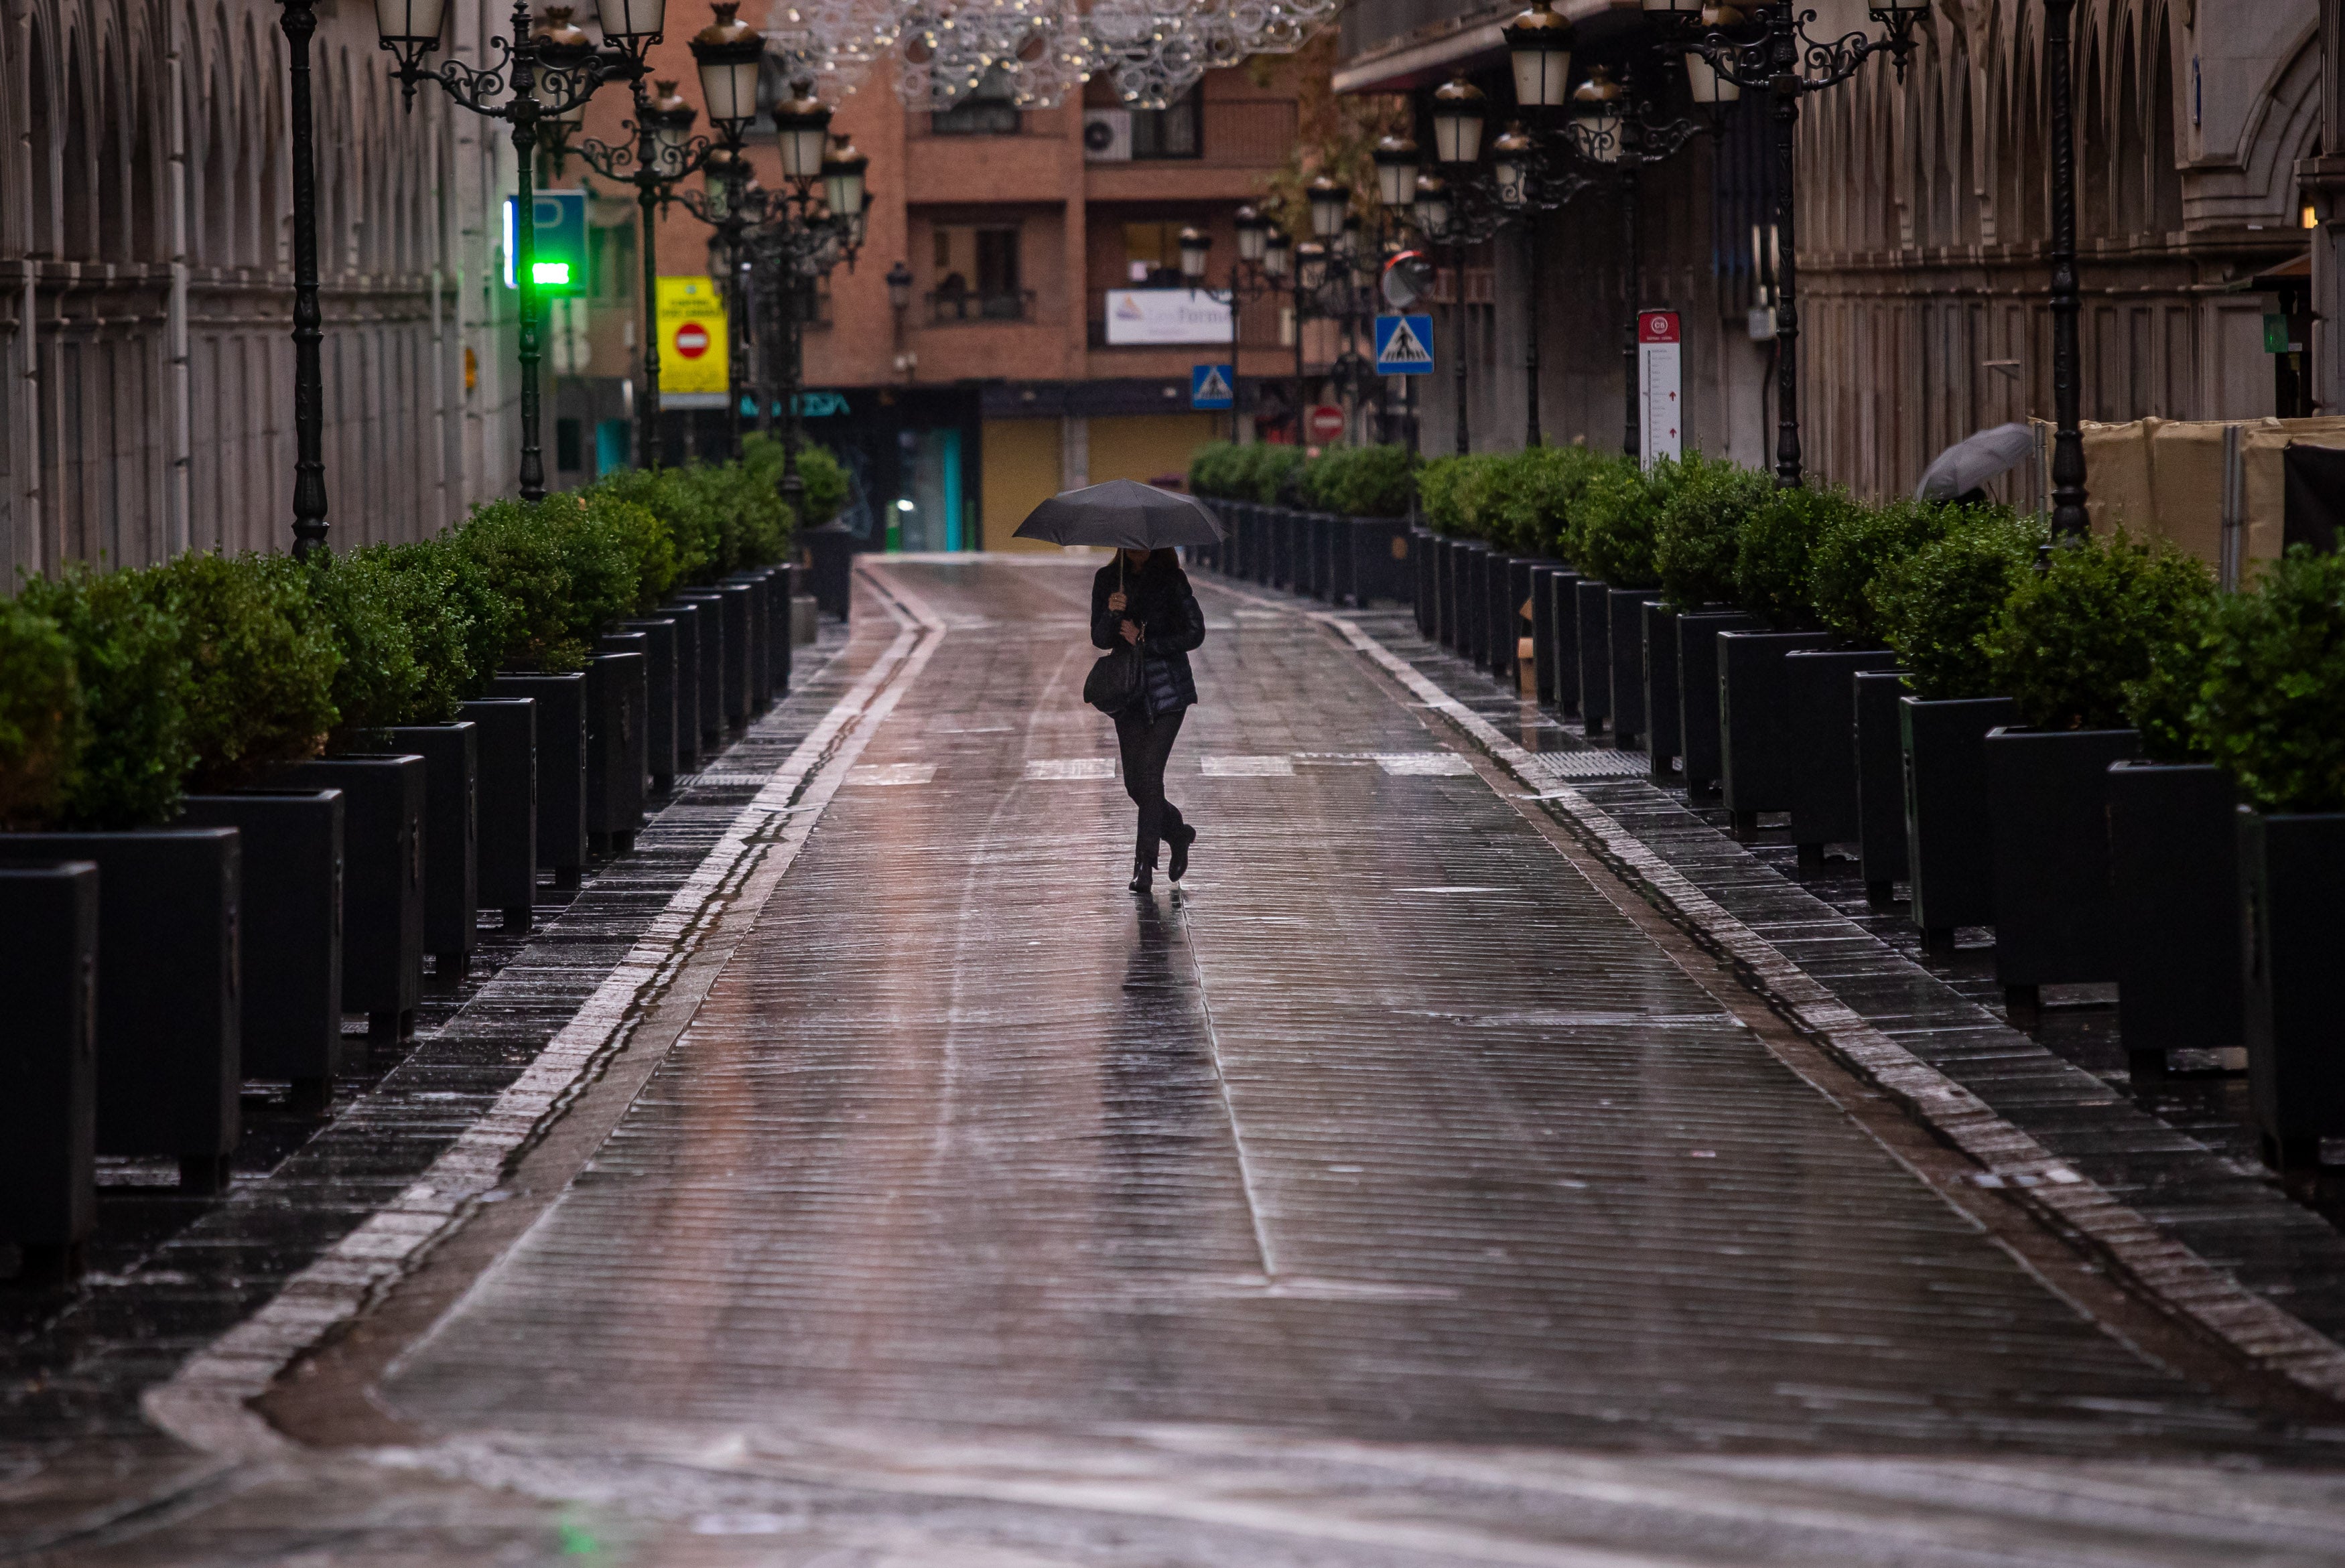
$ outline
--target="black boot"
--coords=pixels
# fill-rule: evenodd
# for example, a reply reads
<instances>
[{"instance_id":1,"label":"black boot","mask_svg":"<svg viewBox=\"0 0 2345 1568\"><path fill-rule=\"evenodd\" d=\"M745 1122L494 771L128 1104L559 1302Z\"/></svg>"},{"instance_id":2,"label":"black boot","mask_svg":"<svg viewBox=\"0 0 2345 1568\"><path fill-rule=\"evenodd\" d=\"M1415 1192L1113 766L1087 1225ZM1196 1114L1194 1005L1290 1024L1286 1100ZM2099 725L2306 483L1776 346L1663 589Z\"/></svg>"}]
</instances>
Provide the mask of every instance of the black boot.
<instances>
[{"instance_id":1,"label":"black boot","mask_svg":"<svg viewBox=\"0 0 2345 1568\"><path fill-rule=\"evenodd\" d=\"M1190 850L1197 838L1197 831L1193 824L1184 824L1172 844L1168 873L1170 880L1176 884L1182 881L1186 872Z\"/></svg>"},{"instance_id":2,"label":"black boot","mask_svg":"<svg viewBox=\"0 0 2345 1568\"><path fill-rule=\"evenodd\" d=\"M1152 865L1143 860L1137 863L1128 889L1135 894L1147 895L1152 891Z\"/></svg>"}]
</instances>

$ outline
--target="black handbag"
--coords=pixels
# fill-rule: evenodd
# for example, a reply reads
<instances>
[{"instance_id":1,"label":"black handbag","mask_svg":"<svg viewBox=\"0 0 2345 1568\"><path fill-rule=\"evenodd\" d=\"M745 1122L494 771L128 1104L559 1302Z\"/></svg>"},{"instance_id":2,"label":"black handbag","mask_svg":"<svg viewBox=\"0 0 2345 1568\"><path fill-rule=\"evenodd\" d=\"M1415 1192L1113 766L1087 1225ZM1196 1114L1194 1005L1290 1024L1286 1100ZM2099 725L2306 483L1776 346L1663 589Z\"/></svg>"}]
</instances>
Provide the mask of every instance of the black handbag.
<instances>
[{"instance_id":1,"label":"black handbag","mask_svg":"<svg viewBox=\"0 0 2345 1568\"><path fill-rule=\"evenodd\" d=\"M1139 645L1125 642L1097 659L1086 680L1083 691L1084 702L1112 717L1129 710L1141 700L1145 687Z\"/></svg>"}]
</instances>

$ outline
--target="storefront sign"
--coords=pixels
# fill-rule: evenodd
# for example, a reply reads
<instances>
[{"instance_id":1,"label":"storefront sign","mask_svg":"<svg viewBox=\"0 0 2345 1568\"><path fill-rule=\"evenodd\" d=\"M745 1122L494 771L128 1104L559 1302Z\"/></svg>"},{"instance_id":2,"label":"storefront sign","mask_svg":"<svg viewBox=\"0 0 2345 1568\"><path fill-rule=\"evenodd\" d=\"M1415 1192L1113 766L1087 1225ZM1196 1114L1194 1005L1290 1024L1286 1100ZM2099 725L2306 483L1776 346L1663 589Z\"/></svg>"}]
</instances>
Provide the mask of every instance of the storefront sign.
<instances>
[{"instance_id":1,"label":"storefront sign","mask_svg":"<svg viewBox=\"0 0 2345 1568\"><path fill-rule=\"evenodd\" d=\"M1111 290L1105 297L1106 337L1109 346L1135 346L1162 344L1225 343L1234 341L1231 306L1204 292L1183 288Z\"/></svg>"}]
</instances>

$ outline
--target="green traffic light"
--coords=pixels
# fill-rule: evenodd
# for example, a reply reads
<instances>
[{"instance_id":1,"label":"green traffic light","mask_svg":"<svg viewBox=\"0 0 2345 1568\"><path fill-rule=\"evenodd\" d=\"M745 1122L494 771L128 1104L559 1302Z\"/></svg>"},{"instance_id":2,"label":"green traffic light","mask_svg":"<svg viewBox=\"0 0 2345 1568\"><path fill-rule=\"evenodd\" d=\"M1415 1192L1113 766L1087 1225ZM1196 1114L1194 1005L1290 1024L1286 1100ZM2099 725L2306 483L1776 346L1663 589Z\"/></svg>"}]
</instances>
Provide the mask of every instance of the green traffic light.
<instances>
[{"instance_id":1,"label":"green traffic light","mask_svg":"<svg viewBox=\"0 0 2345 1568\"><path fill-rule=\"evenodd\" d=\"M560 261L534 261L532 269L533 280L541 287L565 287L571 282L572 269L570 263Z\"/></svg>"}]
</instances>

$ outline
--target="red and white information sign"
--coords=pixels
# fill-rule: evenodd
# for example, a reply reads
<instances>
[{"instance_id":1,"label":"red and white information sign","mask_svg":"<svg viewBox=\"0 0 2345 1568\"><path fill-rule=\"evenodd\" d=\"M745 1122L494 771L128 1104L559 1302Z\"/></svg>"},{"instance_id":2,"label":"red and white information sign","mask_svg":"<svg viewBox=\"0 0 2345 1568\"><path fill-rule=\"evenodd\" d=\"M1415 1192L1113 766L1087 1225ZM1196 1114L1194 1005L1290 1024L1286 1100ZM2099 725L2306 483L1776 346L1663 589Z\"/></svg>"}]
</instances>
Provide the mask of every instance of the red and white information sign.
<instances>
[{"instance_id":1,"label":"red and white information sign","mask_svg":"<svg viewBox=\"0 0 2345 1568\"><path fill-rule=\"evenodd\" d=\"M710 345L710 335L704 326L695 321L686 321L676 328L674 337L675 347L679 354L689 359L698 359L706 352Z\"/></svg>"},{"instance_id":2,"label":"red and white information sign","mask_svg":"<svg viewBox=\"0 0 2345 1568\"><path fill-rule=\"evenodd\" d=\"M1347 421L1342 407L1332 405L1317 405L1308 409L1305 419L1306 431L1311 440L1322 445L1339 440L1345 432Z\"/></svg>"},{"instance_id":3,"label":"red and white information sign","mask_svg":"<svg viewBox=\"0 0 2345 1568\"><path fill-rule=\"evenodd\" d=\"M1642 430L1641 464L1648 470L1661 458L1677 459L1682 454L1682 416L1680 323L1679 314L1670 311L1643 311L1639 316L1639 377Z\"/></svg>"}]
</instances>

